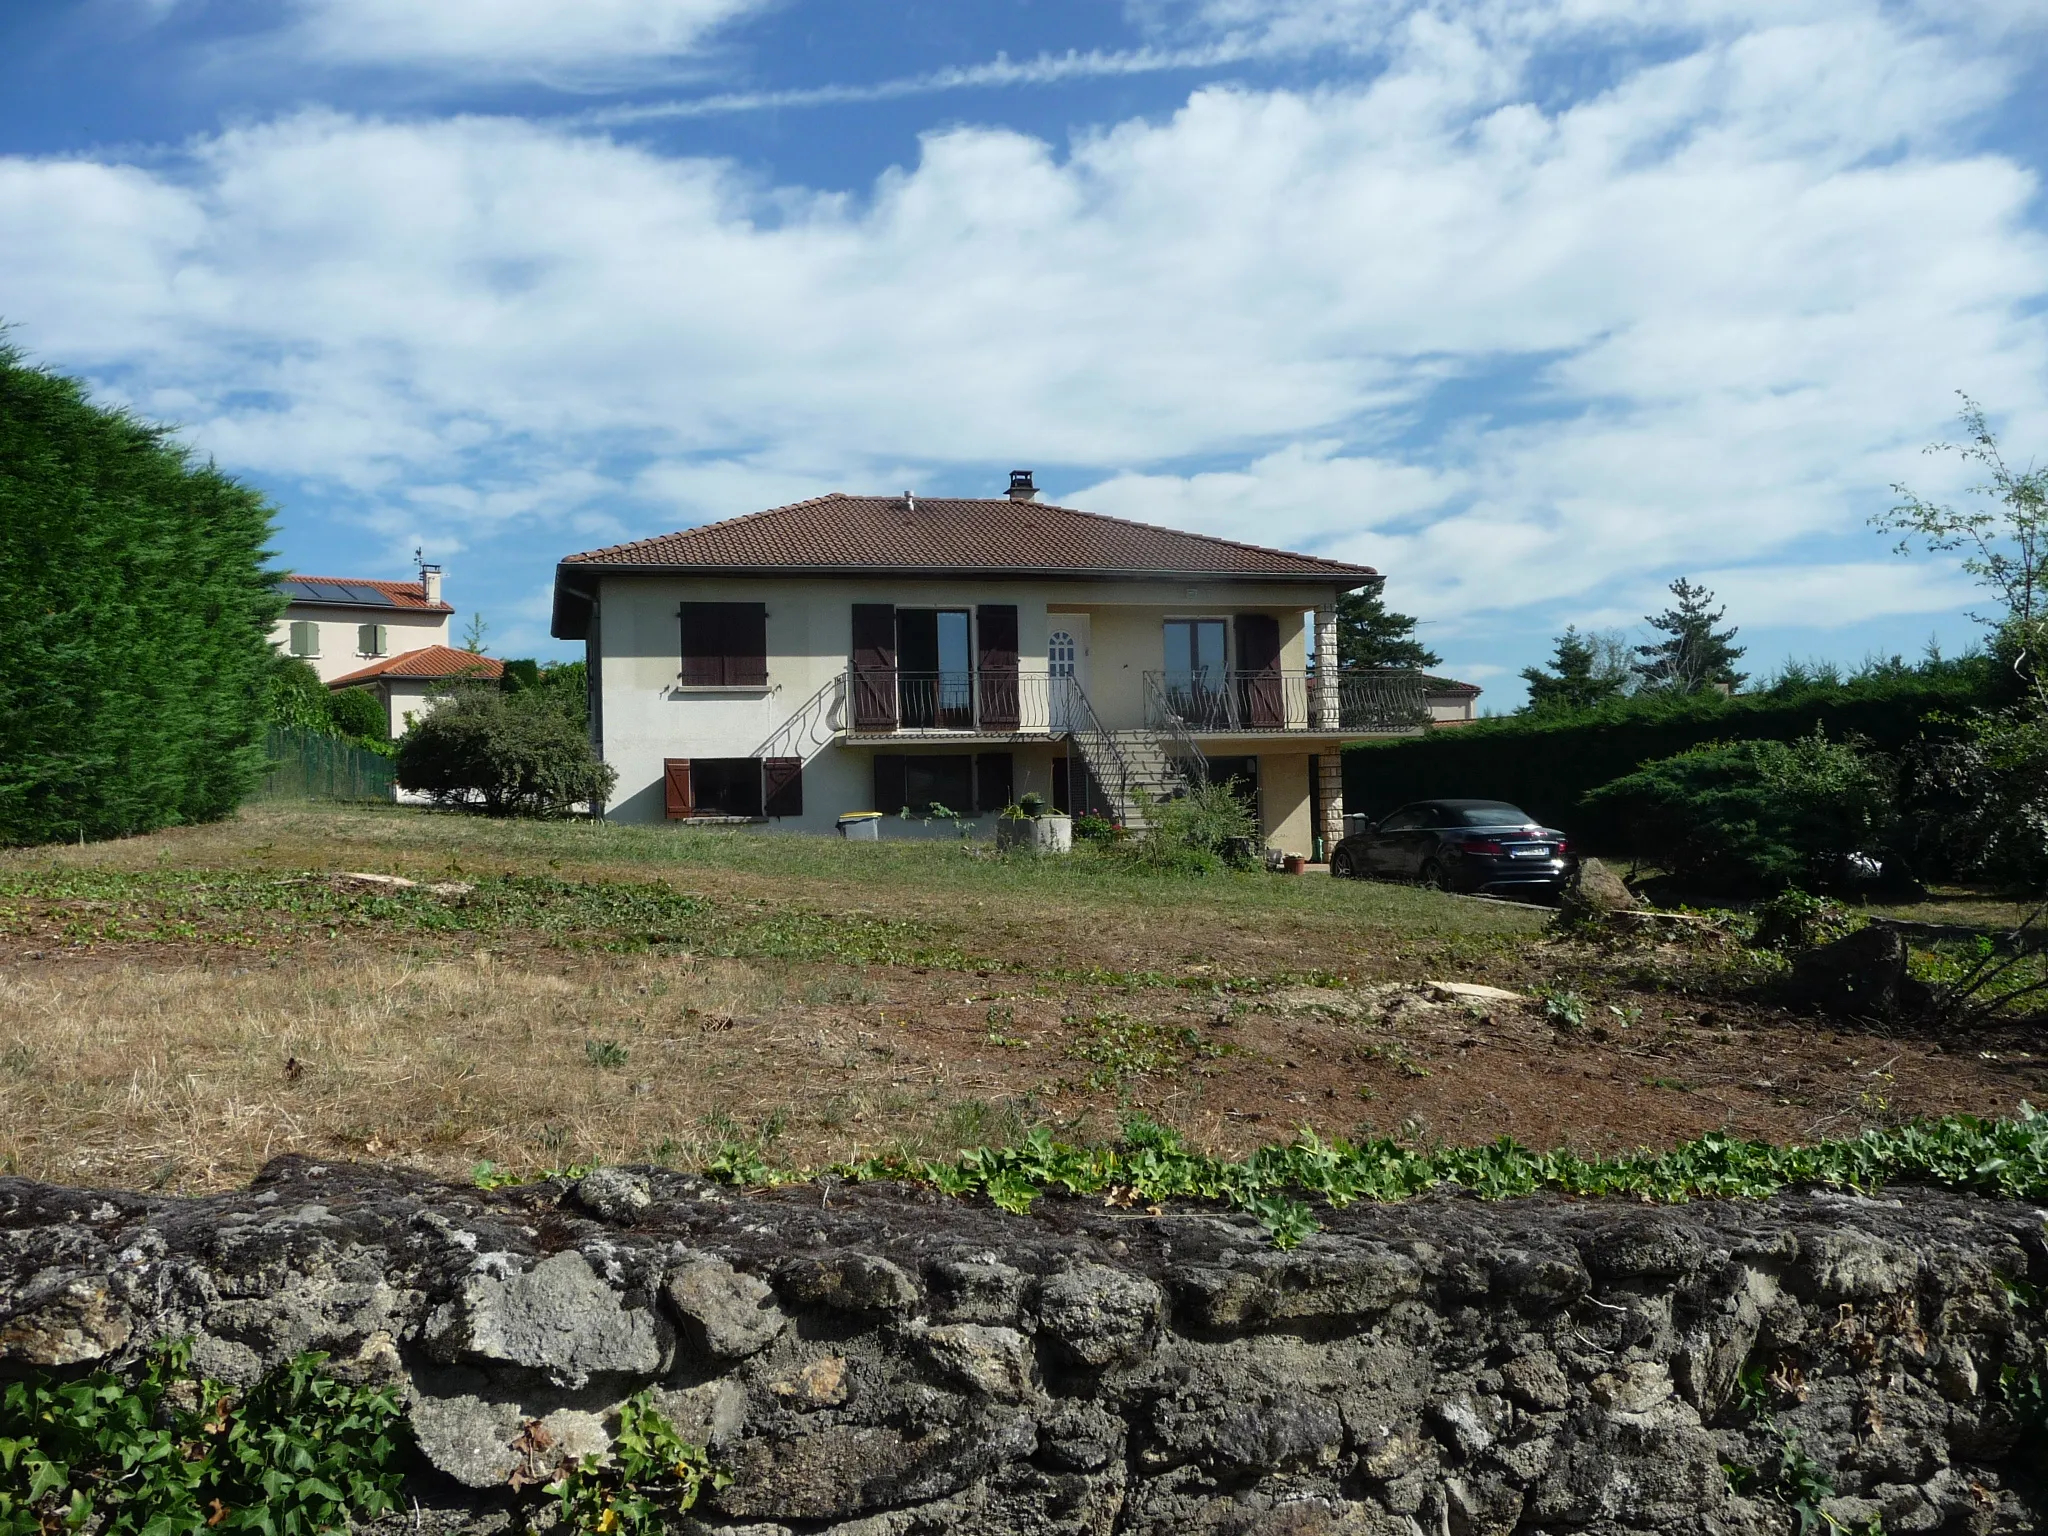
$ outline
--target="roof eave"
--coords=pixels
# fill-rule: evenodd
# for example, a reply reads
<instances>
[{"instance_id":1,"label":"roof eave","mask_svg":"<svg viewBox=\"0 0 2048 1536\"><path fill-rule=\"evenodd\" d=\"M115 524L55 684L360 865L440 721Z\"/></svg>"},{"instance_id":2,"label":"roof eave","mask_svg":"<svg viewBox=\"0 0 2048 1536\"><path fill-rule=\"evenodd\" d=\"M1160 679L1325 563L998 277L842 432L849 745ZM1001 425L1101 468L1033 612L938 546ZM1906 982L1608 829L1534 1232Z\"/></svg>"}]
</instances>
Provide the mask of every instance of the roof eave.
<instances>
[{"instance_id":1,"label":"roof eave","mask_svg":"<svg viewBox=\"0 0 2048 1536\"><path fill-rule=\"evenodd\" d=\"M1375 568L1342 566L1316 572L1262 572L1165 569L1087 569L1056 567L1023 567L892 565L762 565L657 563L637 561L601 562L572 559L559 563L556 590L559 615L564 576L572 572L588 572L608 576L682 576L835 578L853 576L1019 580L1025 579L1106 582L1131 580L1190 581L1259 584L1278 583L1354 587L1380 578ZM555 638L575 638L557 633Z\"/></svg>"}]
</instances>

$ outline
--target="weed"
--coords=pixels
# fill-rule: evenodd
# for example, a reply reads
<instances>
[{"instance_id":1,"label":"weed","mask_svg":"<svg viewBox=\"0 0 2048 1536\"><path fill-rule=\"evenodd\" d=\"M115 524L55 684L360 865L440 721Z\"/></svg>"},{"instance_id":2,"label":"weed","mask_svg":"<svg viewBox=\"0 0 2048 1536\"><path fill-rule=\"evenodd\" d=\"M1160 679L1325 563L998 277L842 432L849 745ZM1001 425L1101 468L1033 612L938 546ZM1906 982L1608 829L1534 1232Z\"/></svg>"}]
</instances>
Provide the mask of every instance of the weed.
<instances>
[{"instance_id":1,"label":"weed","mask_svg":"<svg viewBox=\"0 0 2048 1536\"><path fill-rule=\"evenodd\" d=\"M585 1056L591 1066L604 1070L616 1070L624 1067L629 1061L629 1050L623 1043L612 1039L589 1038L584 1043Z\"/></svg>"},{"instance_id":2,"label":"weed","mask_svg":"<svg viewBox=\"0 0 2048 1536\"><path fill-rule=\"evenodd\" d=\"M1575 1034L1586 1024L1587 1004L1577 992L1569 988L1550 984L1544 984L1532 988L1532 994L1541 1002L1544 1016L1560 1033Z\"/></svg>"},{"instance_id":3,"label":"weed","mask_svg":"<svg viewBox=\"0 0 2048 1536\"><path fill-rule=\"evenodd\" d=\"M1227 1054L1230 1047L1206 1041L1194 1027L1133 1019L1119 1012L1102 1012L1083 1020L1069 1019L1064 1022L1080 1023L1084 1033L1067 1047L1067 1058L1093 1064L1083 1081L1088 1089L1120 1089L1130 1078L1175 1070L1198 1058L1214 1058Z\"/></svg>"},{"instance_id":4,"label":"weed","mask_svg":"<svg viewBox=\"0 0 2048 1536\"><path fill-rule=\"evenodd\" d=\"M671 1423L652 1408L650 1392L642 1390L621 1406L619 1427L607 1463L588 1455L543 1490L557 1499L560 1522L585 1536L656 1536L665 1529L663 1513L689 1511L706 1487L717 1489L730 1485L730 1475L712 1464L703 1448L683 1440Z\"/></svg>"}]
</instances>

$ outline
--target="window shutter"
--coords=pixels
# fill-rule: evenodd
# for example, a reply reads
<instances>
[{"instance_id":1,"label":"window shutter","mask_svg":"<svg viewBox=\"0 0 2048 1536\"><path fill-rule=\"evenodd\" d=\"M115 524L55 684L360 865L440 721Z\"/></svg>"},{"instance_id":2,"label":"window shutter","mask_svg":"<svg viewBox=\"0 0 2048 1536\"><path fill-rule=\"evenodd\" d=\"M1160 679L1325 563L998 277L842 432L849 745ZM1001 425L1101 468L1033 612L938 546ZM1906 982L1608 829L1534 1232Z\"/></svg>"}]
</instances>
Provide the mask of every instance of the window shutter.
<instances>
[{"instance_id":1,"label":"window shutter","mask_svg":"<svg viewBox=\"0 0 2048 1536\"><path fill-rule=\"evenodd\" d=\"M1253 726L1276 727L1284 724L1284 704L1280 674L1280 639L1277 619L1269 614L1243 613L1236 615L1237 670L1240 675L1241 709L1244 717Z\"/></svg>"},{"instance_id":2,"label":"window shutter","mask_svg":"<svg viewBox=\"0 0 2048 1536\"><path fill-rule=\"evenodd\" d=\"M719 610L720 604L685 603L681 607L681 649L680 682L686 686L718 686L724 682L723 661L724 652Z\"/></svg>"},{"instance_id":3,"label":"window shutter","mask_svg":"<svg viewBox=\"0 0 2048 1536\"><path fill-rule=\"evenodd\" d=\"M760 603L726 604L725 683L732 686L762 687L767 685L766 606Z\"/></svg>"},{"instance_id":4,"label":"window shutter","mask_svg":"<svg viewBox=\"0 0 2048 1536\"><path fill-rule=\"evenodd\" d=\"M1014 775L1013 754L1006 752L978 753L976 763L976 814L997 814L1014 800Z\"/></svg>"},{"instance_id":5,"label":"window shutter","mask_svg":"<svg viewBox=\"0 0 2048 1536\"><path fill-rule=\"evenodd\" d=\"M802 759L792 757L771 757L763 760L762 768L764 788L764 814L772 817L803 815Z\"/></svg>"},{"instance_id":6,"label":"window shutter","mask_svg":"<svg viewBox=\"0 0 2048 1536\"><path fill-rule=\"evenodd\" d=\"M983 730L1012 731L1018 729L1021 717L1018 678L1019 620L1016 604L987 604L978 608L980 695L980 725Z\"/></svg>"},{"instance_id":7,"label":"window shutter","mask_svg":"<svg viewBox=\"0 0 2048 1536\"><path fill-rule=\"evenodd\" d=\"M901 755L877 754L874 759L875 809L886 814L894 814L906 806L904 759Z\"/></svg>"},{"instance_id":8,"label":"window shutter","mask_svg":"<svg viewBox=\"0 0 2048 1536\"><path fill-rule=\"evenodd\" d=\"M865 731L894 731L898 719L896 682L895 609L891 604L856 603L852 605L852 658L855 729ZM895 789L901 793L900 758ZM877 809L894 810L898 805L883 805L878 801Z\"/></svg>"},{"instance_id":9,"label":"window shutter","mask_svg":"<svg viewBox=\"0 0 2048 1536\"><path fill-rule=\"evenodd\" d=\"M314 621L301 620L291 623L291 654L301 657L318 657L318 624Z\"/></svg>"},{"instance_id":10,"label":"window shutter","mask_svg":"<svg viewBox=\"0 0 2048 1536\"><path fill-rule=\"evenodd\" d=\"M380 624L375 626L375 647L377 656L389 655L389 631L388 626Z\"/></svg>"},{"instance_id":11,"label":"window shutter","mask_svg":"<svg viewBox=\"0 0 2048 1536\"><path fill-rule=\"evenodd\" d=\"M668 820L687 819L693 811L691 764L689 759L665 759L664 766L666 816Z\"/></svg>"}]
</instances>

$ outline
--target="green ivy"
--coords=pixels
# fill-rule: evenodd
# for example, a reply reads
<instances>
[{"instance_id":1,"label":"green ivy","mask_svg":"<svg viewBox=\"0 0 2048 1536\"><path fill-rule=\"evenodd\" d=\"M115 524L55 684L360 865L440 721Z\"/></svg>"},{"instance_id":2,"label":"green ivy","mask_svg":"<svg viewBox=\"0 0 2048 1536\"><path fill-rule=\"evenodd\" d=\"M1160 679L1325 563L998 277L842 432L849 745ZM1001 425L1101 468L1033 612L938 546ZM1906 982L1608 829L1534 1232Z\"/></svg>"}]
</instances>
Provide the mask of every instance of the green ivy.
<instances>
[{"instance_id":1,"label":"green ivy","mask_svg":"<svg viewBox=\"0 0 2048 1536\"><path fill-rule=\"evenodd\" d=\"M703 1448L683 1440L670 1422L652 1408L650 1392L642 1391L624 1403L608 1462L588 1455L545 1488L557 1500L560 1520L572 1530L596 1536L658 1536L664 1528L663 1513L690 1510L705 1487L720 1488L730 1485L730 1474L713 1466Z\"/></svg>"},{"instance_id":2,"label":"green ivy","mask_svg":"<svg viewBox=\"0 0 2048 1536\"><path fill-rule=\"evenodd\" d=\"M410 1449L391 1388L346 1384L325 1373L325 1354L302 1353L239 1398L226 1384L191 1373L189 1344L181 1341L156 1345L133 1380L101 1371L68 1380L41 1373L9 1383L0 1398L0 1536L91 1530L97 1536L198 1536L204 1532L261 1531L266 1536L308 1536L395 1509L403 1460Z\"/></svg>"}]
</instances>

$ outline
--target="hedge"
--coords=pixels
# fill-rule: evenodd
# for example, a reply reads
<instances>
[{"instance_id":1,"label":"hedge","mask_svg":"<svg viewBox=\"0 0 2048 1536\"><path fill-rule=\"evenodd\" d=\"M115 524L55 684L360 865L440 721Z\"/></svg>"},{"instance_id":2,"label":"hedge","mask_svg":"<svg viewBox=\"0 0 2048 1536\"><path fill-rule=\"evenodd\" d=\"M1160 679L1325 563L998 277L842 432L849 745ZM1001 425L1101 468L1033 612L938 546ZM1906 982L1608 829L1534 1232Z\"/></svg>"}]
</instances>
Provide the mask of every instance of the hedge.
<instances>
[{"instance_id":1,"label":"hedge","mask_svg":"<svg viewBox=\"0 0 2048 1536\"><path fill-rule=\"evenodd\" d=\"M1584 794L1650 763L1711 741L1750 739L1793 740L1823 726L1830 736L1857 734L1885 752L1955 734L1954 718L1996 701L1998 679L1991 663L1976 659L1883 673L1840 683L1725 697L1718 694L1618 700L1572 714L1500 716L1414 738L1357 745L1344 753L1345 810L1379 816L1411 800L1446 797L1507 800L1596 851L1627 852L1627 836L1618 807L1583 805Z\"/></svg>"},{"instance_id":2,"label":"hedge","mask_svg":"<svg viewBox=\"0 0 2048 1536\"><path fill-rule=\"evenodd\" d=\"M0 845L118 836L225 816L263 772L263 697L272 665L268 634L280 601L264 568L271 513L260 495L192 458L164 429L91 403L81 382L25 365L18 351L0 343Z\"/></svg>"}]
</instances>

